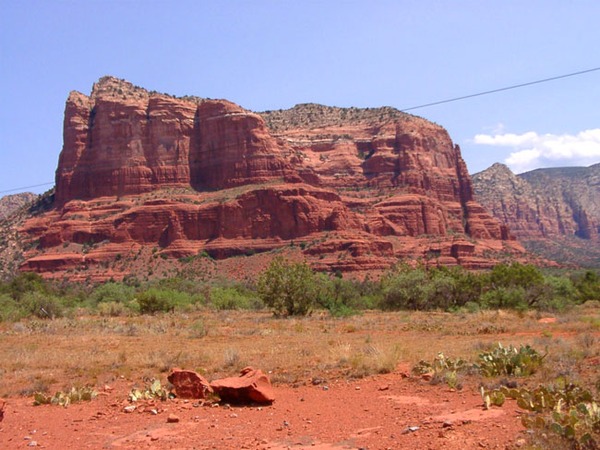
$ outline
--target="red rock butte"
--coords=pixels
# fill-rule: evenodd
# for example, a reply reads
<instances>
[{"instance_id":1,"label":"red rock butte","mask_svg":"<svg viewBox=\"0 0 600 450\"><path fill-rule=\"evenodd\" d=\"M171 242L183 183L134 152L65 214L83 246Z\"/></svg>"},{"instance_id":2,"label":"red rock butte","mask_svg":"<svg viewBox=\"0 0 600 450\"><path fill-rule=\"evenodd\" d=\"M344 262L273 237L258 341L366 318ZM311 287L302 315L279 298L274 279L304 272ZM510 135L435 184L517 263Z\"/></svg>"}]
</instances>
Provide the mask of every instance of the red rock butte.
<instances>
[{"instance_id":1,"label":"red rock butte","mask_svg":"<svg viewBox=\"0 0 600 450\"><path fill-rule=\"evenodd\" d=\"M172 96L148 91L113 77L103 77L94 85L90 97L74 91L67 98L64 121L64 143L57 169L54 202L51 209L28 220L20 230L25 241L31 244L21 269L41 272L51 276L73 276L82 271L96 279L119 277L147 269L148 265L130 262L150 249L167 260L209 255L219 261L236 255L254 255L292 248L319 270L365 273L385 269L400 259L421 260L429 264L462 265L472 268L490 267L503 254L523 251L506 229L474 200L471 180L458 148L443 127L389 107L360 109L305 104L286 110L254 113L225 100Z\"/></svg>"}]
</instances>

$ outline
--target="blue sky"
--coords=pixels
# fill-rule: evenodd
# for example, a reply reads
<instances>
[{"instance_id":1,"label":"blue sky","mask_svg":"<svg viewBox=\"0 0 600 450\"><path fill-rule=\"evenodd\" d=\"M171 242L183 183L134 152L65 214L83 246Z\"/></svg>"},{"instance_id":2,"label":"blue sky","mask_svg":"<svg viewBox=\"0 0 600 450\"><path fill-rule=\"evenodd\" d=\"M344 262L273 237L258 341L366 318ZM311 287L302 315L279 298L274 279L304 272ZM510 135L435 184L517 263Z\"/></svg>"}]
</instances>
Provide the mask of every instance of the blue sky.
<instances>
[{"instance_id":1,"label":"blue sky","mask_svg":"<svg viewBox=\"0 0 600 450\"><path fill-rule=\"evenodd\" d=\"M111 0L63 1L0 0L0 196L8 190L52 181L61 148L64 103L71 89L88 94L93 83L103 75L113 75L148 89L175 94L228 99L254 111L288 108L298 103L315 102L329 105L365 107L392 106L400 109L600 66L600 2L593 0L489 0L485 1L381 0L263 0L165 1ZM470 173L481 171L495 162L506 162L516 173L539 167L593 164L600 161L600 70L576 77L411 111L448 129L453 140L460 145ZM30 190L42 192L51 186L43 186Z\"/></svg>"}]
</instances>

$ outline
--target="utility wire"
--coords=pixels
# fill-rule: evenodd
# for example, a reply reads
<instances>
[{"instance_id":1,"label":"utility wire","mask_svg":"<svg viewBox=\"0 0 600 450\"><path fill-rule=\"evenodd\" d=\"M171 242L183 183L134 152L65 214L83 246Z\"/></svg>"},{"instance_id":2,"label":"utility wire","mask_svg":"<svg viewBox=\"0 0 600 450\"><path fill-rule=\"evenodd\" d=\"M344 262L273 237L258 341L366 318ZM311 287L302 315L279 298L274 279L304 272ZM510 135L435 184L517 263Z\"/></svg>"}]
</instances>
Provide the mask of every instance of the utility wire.
<instances>
[{"instance_id":1,"label":"utility wire","mask_svg":"<svg viewBox=\"0 0 600 450\"><path fill-rule=\"evenodd\" d=\"M600 67L594 68L557 76L538 80L491 90L489 90L473 94L447 99L402 109L400 111L404 112L417 109L443 104L462 100L466 99L490 94L524 87L556 80L580 75L600 70Z\"/></svg>"},{"instance_id":2,"label":"utility wire","mask_svg":"<svg viewBox=\"0 0 600 450\"><path fill-rule=\"evenodd\" d=\"M510 90L562 79L581 75L600 70L600 67L596 67L589 69L580 71L542 79L495 89L489 90L467 95L433 102L407 108L400 109L401 112L404 112L427 107L453 102L490 94ZM47 182L39 184L0 191L0 194L3 194L38 187L54 184L54 182Z\"/></svg>"},{"instance_id":3,"label":"utility wire","mask_svg":"<svg viewBox=\"0 0 600 450\"><path fill-rule=\"evenodd\" d=\"M22 191L28 189L54 184L54 182L48 182L44 183L33 185L16 188L0 191L0 194L8 193L18 191Z\"/></svg>"}]
</instances>

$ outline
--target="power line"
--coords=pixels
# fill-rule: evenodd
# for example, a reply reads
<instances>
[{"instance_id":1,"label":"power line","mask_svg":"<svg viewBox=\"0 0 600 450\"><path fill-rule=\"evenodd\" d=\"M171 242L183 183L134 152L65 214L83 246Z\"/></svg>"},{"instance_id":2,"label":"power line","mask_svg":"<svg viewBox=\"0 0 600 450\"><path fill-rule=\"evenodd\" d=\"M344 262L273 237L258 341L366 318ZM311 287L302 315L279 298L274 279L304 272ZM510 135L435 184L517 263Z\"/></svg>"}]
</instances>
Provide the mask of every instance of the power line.
<instances>
[{"instance_id":1,"label":"power line","mask_svg":"<svg viewBox=\"0 0 600 450\"><path fill-rule=\"evenodd\" d=\"M490 94L524 87L556 80L580 75L600 70L600 67L594 68L557 76L509 86L467 95L429 103L402 109L400 111L404 112L417 109L443 104L462 100L466 99Z\"/></svg>"},{"instance_id":2,"label":"power line","mask_svg":"<svg viewBox=\"0 0 600 450\"><path fill-rule=\"evenodd\" d=\"M510 90L562 79L581 75L600 70L600 67L598 67L580 71L537 80L533 81L509 86L485 91L453 98L437 101L407 108L399 109L402 112L413 110L467 99L490 94ZM2 194L34 188L54 184L54 182L47 182L39 184L0 191L0 194Z\"/></svg>"},{"instance_id":3,"label":"power line","mask_svg":"<svg viewBox=\"0 0 600 450\"><path fill-rule=\"evenodd\" d=\"M0 194L8 193L18 191L22 191L28 189L54 184L54 182L48 182L44 183L33 185L16 188L0 191Z\"/></svg>"}]
</instances>

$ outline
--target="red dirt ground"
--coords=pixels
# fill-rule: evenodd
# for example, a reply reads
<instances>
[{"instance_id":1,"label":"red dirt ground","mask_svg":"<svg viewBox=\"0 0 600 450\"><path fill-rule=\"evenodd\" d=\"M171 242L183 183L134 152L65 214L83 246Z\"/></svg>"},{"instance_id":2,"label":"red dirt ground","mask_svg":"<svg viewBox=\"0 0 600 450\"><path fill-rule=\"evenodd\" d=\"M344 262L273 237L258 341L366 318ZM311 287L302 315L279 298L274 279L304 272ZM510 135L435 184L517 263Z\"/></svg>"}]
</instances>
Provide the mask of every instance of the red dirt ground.
<instances>
[{"instance_id":1,"label":"red dirt ground","mask_svg":"<svg viewBox=\"0 0 600 450\"><path fill-rule=\"evenodd\" d=\"M477 386L466 385L462 391L453 391L443 384L433 386L417 377L408 377L401 370L394 373L353 381L336 381L315 385L310 382L297 387L274 386L276 401L270 406L203 406L192 400L176 400L136 403L135 411L128 413L123 409L129 404L127 396L133 385L132 381L121 379L104 388L94 400L63 407L50 405L34 406L31 397L11 398L7 400L4 419L0 424L0 449L35 447L53 449L136 449L141 448L164 449L410 449L510 449L523 445L524 429L521 425L517 405L509 399L503 407L484 410ZM176 416L178 422L168 423L169 416Z\"/></svg>"}]
</instances>

